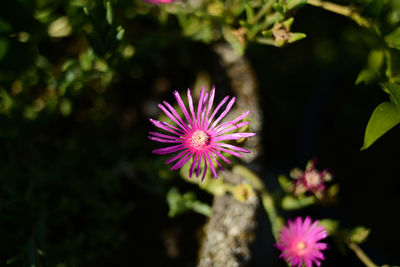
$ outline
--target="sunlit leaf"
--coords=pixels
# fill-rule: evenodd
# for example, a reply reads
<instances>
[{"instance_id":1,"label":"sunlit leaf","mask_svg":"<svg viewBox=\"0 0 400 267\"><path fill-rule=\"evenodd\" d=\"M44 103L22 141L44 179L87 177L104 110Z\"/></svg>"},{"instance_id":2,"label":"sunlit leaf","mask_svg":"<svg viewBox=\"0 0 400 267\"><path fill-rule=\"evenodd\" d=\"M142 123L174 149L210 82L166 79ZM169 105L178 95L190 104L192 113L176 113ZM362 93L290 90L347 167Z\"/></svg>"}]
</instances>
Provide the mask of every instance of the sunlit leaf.
<instances>
[{"instance_id":1,"label":"sunlit leaf","mask_svg":"<svg viewBox=\"0 0 400 267\"><path fill-rule=\"evenodd\" d=\"M291 210L300 209L306 207L315 203L316 202L316 198L312 196L300 198L298 199L292 196L285 196L282 200L282 208L286 210Z\"/></svg>"},{"instance_id":2,"label":"sunlit leaf","mask_svg":"<svg viewBox=\"0 0 400 267\"><path fill-rule=\"evenodd\" d=\"M389 46L395 48L400 49L400 27L399 27L391 33L385 37L385 40L388 45Z\"/></svg>"},{"instance_id":3,"label":"sunlit leaf","mask_svg":"<svg viewBox=\"0 0 400 267\"><path fill-rule=\"evenodd\" d=\"M392 101L393 101L397 108L400 113L400 85L391 83L392 84L386 84L384 85L388 90L391 96Z\"/></svg>"},{"instance_id":4,"label":"sunlit leaf","mask_svg":"<svg viewBox=\"0 0 400 267\"><path fill-rule=\"evenodd\" d=\"M350 233L349 238L352 242L359 243L361 243L365 241L369 235L371 230L363 226L357 226L359 227L355 227Z\"/></svg>"},{"instance_id":5,"label":"sunlit leaf","mask_svg":"<svg viewBox=\"0 0 400 267\"><path fill-rule=\"evenodd\" d=\"M372 145L375 141L392 128L400 122L400 113L396 107L396 105L391 102L386 102L379 104L374 111L368 123L365 133L364 139L364 143L361 149L362 151Z\"/></svg>"}]
</instances>

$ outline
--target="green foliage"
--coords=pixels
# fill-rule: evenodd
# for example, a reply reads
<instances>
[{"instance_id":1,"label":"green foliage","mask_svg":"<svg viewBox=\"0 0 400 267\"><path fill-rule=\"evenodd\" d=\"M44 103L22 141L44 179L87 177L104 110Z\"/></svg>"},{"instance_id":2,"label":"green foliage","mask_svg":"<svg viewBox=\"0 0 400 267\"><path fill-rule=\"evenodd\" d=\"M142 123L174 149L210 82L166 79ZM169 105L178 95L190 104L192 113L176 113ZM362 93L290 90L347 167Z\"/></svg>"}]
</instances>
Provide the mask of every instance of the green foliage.
<instances>
[{"instance_id":1,"label":"green foliage","mask_svg":"<svg viewBox=\"0 0 400 267\"><path fill-rule=\"evenodd\" d=\"M200 201L196 199L196 196L194 192L186 192L184 195L180 194L177 188L173 187L168 191L167 196L167 202L169 206L169 211L168 216L173 217L189 211L194 211L200 214L207 216L211 216L212 211L209 205Z\"/></svg>"},{"instance_id":2,"label":"green foliage","mask_svg":"<svg viewBox=\"0 0 400 267\"><path fill-rule=\"evenodd\" d=\"M373 112L367 126L365 133L364 139L364 143L361 150L366 149L370 146L379 138L388 131L399 123L400 123L400 113L396 107L392 102L384 102L377 106Z\"/></svg>"},{"instance_id":3,"label":"green foliage","mask_svg":"<svg viewBox=\"0 0 400 267\"><path fill-rule=\"evenodd\" d=\"M281 204L283 209L288 210L292 210L301 209L311 205L315 203L318 200L313 196L305 196L298 198L288 195L283 198Z\"/></svg>"},{"instance_id":4,"label":"green foliage","mask_svg":"<svg viewBox=\"0 0 400 267\"><path fill-rule=\"evenodd\" d=\"M351 242L358 243L358 244L363 242L366 240L370 233L370 229L367 228L363 226L359 226L354 228L353 228L350 233L349 238Z\"/></svg>"}]
</instances>

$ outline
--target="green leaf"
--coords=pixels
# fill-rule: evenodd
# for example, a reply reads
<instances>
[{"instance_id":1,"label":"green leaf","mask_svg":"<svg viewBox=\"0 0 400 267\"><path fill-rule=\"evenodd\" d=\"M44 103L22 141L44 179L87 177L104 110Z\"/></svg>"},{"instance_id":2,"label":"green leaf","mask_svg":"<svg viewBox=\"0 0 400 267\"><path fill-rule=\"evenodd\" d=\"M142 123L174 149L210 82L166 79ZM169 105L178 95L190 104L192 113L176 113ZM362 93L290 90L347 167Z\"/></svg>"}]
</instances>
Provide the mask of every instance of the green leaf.
<instances>
[{"instance_id":1,"label":"green leaf","mask_svg":"<svg viewBox=\"0 0 400 267\"><path fill-rule=\"evenodd\" d=\"M108 24L111 25L112 25L113 21L113 13L110 1L107 1L106 4L106 19Z\"/></svg>"},{"instance_id":2,"label":"green leaf","mask_svg":"<svg viewBox=\"0 0 400 267\"><path fill-rule=\"evenodd\" d=\"M396 106L399 112L400 112L400 85L391 83L392 84L388 84L382 85L386 88L387 88L391 96L392 101Z\"/></svg>"},{"instance_id":3,"label":"green leaf","mask_svg":"<svg viewBox=\"0 0 400 267\"><path fill-rule=\"evenodd\" d=\"M376 77L376 72L368 68L361 70L357 77L355 84L357 85L363 82L366 84L370 84L375 81Z\"/></svg>"},{"instance_id":4,"label":"green leaf","mask_svg":"<svg viewBox=\"0 0 400 267\"><path fill-rule=\"evenodd\" d=\"M287 0L286 5L287 5L287 9L290 10L298 9L304 6L307 2L307 0Z\"/></svg>"},{"instance_id":5,"label":"green leaf","mask_svg":"<svg viewBox=\"0 0 400 267\"><path fill-rule=\"evenodd\" d=\"M292 43L302 39L306 38L306 34L302 33L291 33L289 38L288 41L290 43Z\"/></svg>"},{"instance_id":6,"label":"green leaf","mask_svg":"<svg viewBox=\"0 0 400 267\"><path fill-rule=\"evenodd\" d=\"M392 102L384 102L377 106L373 112L367 126L365 133L364 139L364 143L361 150L364 150L370 146L379 138L388 131L400 122L400 113Z\"/></svg>"},{"instance_id":7,"label":"green leaf","mask_svg":"<svg viewBox=\"0 0 400 267\"><path fill-rule=\"evenodd\" d=\"M196 195L192 192L188 192L184 194L180 194L177 188L173 187L168 191L167 196L167 202L169 206L169 217L174 217L178 215L192 210L198 213L202 214L206 216L210 216L212 211L209 205L200 201L196 199Z\"/></svg>"},{"instance_id":8,"label":"green leaf","mask_svg":"<svg viewBox=\"0 0 400 267\"><path fill-rule=\"evenodd\" d=\"M278 181L282 189L286 191L287 190L292 186L293 182L284 175L281 175L278 177Z\"/></svg>"},{"instance_id":9,"label":"green leaf","mask_svg":"<svg viewBox=\"0 0 400 267\"><path fill-rule=\"evenodd\" d=\"M349 239L353 242L358 244L363 242L366 240L370 233L370 229L367 228L363 226L360 226L356 227L350 232Z\"/></svg>"},{"instance_id":10,"label":"green leaf","mask_svg":"<svg viewBox=\"0 0 400 267\"><path fill-rule=\"evenodd\" d=\"M339 222L337 220L329 219L321 219L323 220L319 220L319 224L324 227L326 231L327 231L329 235L331 235L337 230L339 226Z\"/></svg>"},{"instance_id":11,"label":"green leaf","mask_svg":"<svg viewBox=\"0 0 400 267\"><path fill-rule=\"evenodd\" d=\"M291 210L300 209L306 207L315 203L316 201L315 197L312 196L301 198L298 199L292 196L285 196L282 200L282 208L286 210Z\"/></svg>"},{"instance_id":12,"label":"green leaf","mask_svg":"<svg viewBox=\"0 0 400 267\"><path fill-rule=\"evenodd\" d=\"M385 37L385 40L389 47L400 49L400 27L399 27L391 33Z\"/></svg>"},{"instance_id":13,"label":"green leaf","mask_svg":"<svg viewBox=\"0 0 400 267\"><path fill-rule=\"evenodd\" d=\"M384 55L383 51L378 49L375 49L371 51L368 56L368 68L376 72L378 72L381 68L383 64L384 59Z\"/></svg>"}]
</instances>

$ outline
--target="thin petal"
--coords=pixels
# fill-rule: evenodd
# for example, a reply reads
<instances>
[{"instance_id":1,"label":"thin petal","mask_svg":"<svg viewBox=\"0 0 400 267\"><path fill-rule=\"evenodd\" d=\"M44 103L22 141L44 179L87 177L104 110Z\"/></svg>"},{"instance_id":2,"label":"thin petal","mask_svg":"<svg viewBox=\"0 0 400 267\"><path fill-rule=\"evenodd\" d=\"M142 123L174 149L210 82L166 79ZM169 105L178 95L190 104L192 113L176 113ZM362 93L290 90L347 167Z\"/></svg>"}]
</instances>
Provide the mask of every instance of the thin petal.
<instances>
[{"instance_id":1,"label":"thin petal","mask_svg":"<svg viewBox=\"0 0 400 267\"><path fill-rule=\"evenodd\" d=\"M184 115L189 123L192 127L193 129L193 122L189 115L189 114L184 104L184 103L181 98L180 94L176 91L173 92L175 93L173 93L178 104Z\"/></svg>"},{"instance_id":2,"label":"thin petal","mask_svg":"<svg viewBox=\"0 0 400 267\"><path fill-rule=\"evenodd\" d=\"M191 152L189 153L182 158L169 169L171 170L176 170L180 168L187 163L193 154L193 152Z\"/></svg>"},{"instance_id":3,"label":"thin petal","mask_svg":"<svg viewBox=\"0 0 400 267\"><path fill-rule=\"evenodd\" d=\"M189 107L192 117L193 124L197 127L197 122L195 116L193 102L193 98L192 100L190 89L188 89L187 92L188 101Z\"/></svg>"},{"instance_id":4,"label":"thin petal","mask_svg":"<svg viewBox=\"0 0 400 267\"><path fill-rule=\"evenodd\" d=\"M205 153L205 154L207 158L207 160L209 163L211 171L215 179L216 178L218 177L218 176L215 169L213 165L213 163L209 155L207 154L209 153Z\"/></svg>"},{"instance_id":5,"label":"thin petal","mask_svg":"<svg viewBox=\"0 0 400 267\"><path fill-rule=\"evenodd\" d=\"M224 170L222 166L218 161L214 155L214 153L210 153L210 154L212 158L216 163L217 165L220 169L223 174L224 172Z\"/></svg>"},{"instance_id":6,"label":"thin petal","mask_svg":"<svg viewBox=\"0 0 400 267\"><path fill-rule=\"evenodd\" d=\"M189 178L191 178L194 170L194 168L197 162L198 157L198 153L195 153L192 164L189 171Z\"/></svg>"},{"instance_id":7,"label":"thin petal","mask_svg":"<svg viewBox=\"0 0 400 267\"><path fill-rule=\"evenodd\" d=\"M148 136L148 138L154 141L156 141L164 143L181 143L184 141L180 140L175 140L160 138L158 137Z\"/></svg>"},{"instance_id":8,"label":"thin petal","mask_svg":"<svg viewBox=\"0 0 400 267\"><path fill-rule=\"evenodd\" d=\"M184 148L185 148L184 144L181 144L177 145L163 148L159 148L152 151L155 154L169 154L183 149Z\"/></svg>"},{"instance_id":9,"label":"thin petal","mask_svg":"<svg viewBox=\"0 0 400 267\"><path fill-rule=\"evenodd\" d=\"M189 127L187 125L180 116L177 112L168 102L164 101L163 102L163 103L170 111L175 117L176 118L177 118L183 127L187 130L189 130Z\"/></svg>"},{"instance_id":10,"label":"thin petal","mask_svg":"<svg viewBox=\"0 0 400 267\"><path fill-rule=\"evenodd\" d=\"M209 123L208 121L211 110L213 103L215 95L215 86L213 85L211 90L208 104L205 120L204 128L207 129L209 125Z\"/></svg>"},{"instance_id":11,"label":"thin petal","mask_svg":"<svg viewBox=\"0 0 400 267\"><path fill-rule=\"evenodd\" d=\"M233 150L239 151L245 153L250 153L252 152L248 150L240 147L224 143L215 143L214 145L216 146L229 148Z\"/></svg>"},{"instance_id":12,"label":"thin petal","mask_svg":"<svg viewBox=\"0 0 400 267\"><path fill-rule=\"evenodd\" d=\"M200 94L200 97L198 102L197 117L198 126L199 128L201 124L200 116L202 109L203 100L204 94L204 90L205 90L204 86L202 86Z\"/></svg>"},{"instance_id":13,"label":"thin petal","mask_svg":"<svg viewBox=\"0 0 400 267\"><path fill-rule=\"evenodd\" d=\"M246 122L237 123L239 124L234 124L233 126L226 128L222 130L218 130L216 131L216 135L218 136L231 131L239 129L244 126L248 125L251 122L247 121L244 121Z\"/></svg>"},{"instance_id":14,"label":"thin petal","mask_svg":"<svg viewBox=\"0 0 400 267\"><path fill-rule=\"evenodd\" d=\"M255 133L234 133L232 134L224 135L213 138L214 143L215 142L225 140L237 140L243 138L250 137L255 135Z\"/></svg>"},{"instance_id":15,"label":"thin petal","mask_svg":"<svg viewBox=\"0 0 400 267\"><path fill-rule=\"evenodd\" d=\"M207 163L205 155L203 153L204 166L204 170L203 175L201 181L203 181L205 177L207 170Z\"/></svg>"},{"instance_id":16,"label":"thin petal","mask_svg":"<svg viewBox=\"0 0 400 267\"><path fill-rule=\"evenodd\" d=\"M173 162L179 158L184 157L182 156L190 151L186 150L183 150L182 152L177 155L176 155L165 161L165 164L169 164L169 163Z\"/></svg>"},{"instance_id":17,"label":"thin petal","mask_svg":"<svg viewBox=\"0 0 400 267\"><path fill-rule=\"evenodd\" d=\"M237 157L242 157L244 156L239 153L234 151L232 151L228 150L221 147L217 147L216 149L217 149L224 152L228 153Z\"/></svg>"},{"instance_id":18,"label":"thin petal","mask_svg":"<svg viewBox=\"0 0 400 267\"><path fill-rule=\"evenodd\" d=\"M159 132L157 132L150 132L148 133L154 136L163 138L168 139L177 140L182 138L174 136L158 133Z\"/></svg>"},{"instance_id":19,"label":"thin petal","mask_svg":"<svg viewBox=\"0 0 400 267\"><path fill-rule=\"evenodd\" d=\"M227 96L219 103L214 111L208 121L208 124L210 124L214 117L221 107L229 98L229 96Z\"/></svg>"},{"instance_id":20,"label":"thin petal","mask_svg":"<svg viewBox=\"0 0 400 267\"><path fill-rule=\"evenodd\" d=\"M151 123L155 126L164 130L175 134L179 136L183 135L182 134L177 132L172 129L174 129L183 133L183 131L182 130L175 127L165 122L159 121L153 119L149 119Z\"/></svg>"},{"instance_id":21,"label":"thin petal","mask_svg":"<svg viewBox=\"0 0 400 267\"><path fill-rule=\"evenodd\" d=\"M223 119L230 110L232 107L236 99L237 98L233 97L232 98L225 109L220 115L214 122L211 126L210 130L211 129L213 129L221 119Z\"/></svg>"},{"instance_id":22,"label":"thin petal","mask_svg":"<svg viewBox=\"0 0 400 267\"><path fill-rule=\"evenodd\" d=\"M231 125L235 125L238 122L246 117L250 114L250 110L249 110L245 112L244 113L233 120L228 122L223 123L219 126L214 129L215 130L219 129L218 130L218 131L222 130L222 129L227 127Z\"/></svg>"},{"instance_id":23,"label":"thin petal","mask_svg":"<svg viewBox=\"0 0 400 267\"><path fill-rule=\"evenodd\" d=\"M214 149L210 149L210 150L224 161L229 164L232 164L232 162L230 161L218 151Z\"/></svg>"},{"instance_id":24,"label":"thin petal","mask_svg":"<svg viewBox=\"0 0 400 267\"><path fill-rule=\"evenodd\" d=\"M203 101L201 115L201 120L200 127L203 128L204 128L205 115L207 106L206 104L209 94L208 92L205 92L205 97L204 95Z\"/></svg>"},{"instance_id":25,"label":"thin petal","mask_svg":"<svg viewBox=\"0 0 400 267\"><path fill-rule=\"evenodd\" d=\"M196 177L199 177L201 170L200 168L201 164L201 160L202 158L200 154L199 153L197 164L196 173Z\"/></svg>"},{"instance_id":26,"label":"thin petal","mask_svg":"<svg viewBox=\"0 0 400 267\"><path fill-rule=\"evenodd\" d=\"M162 104L158 104L158 106L167 116L181 128L184 133L188 132L187 128L183 125L168 111Z\"/></svg>"}]
</instances>

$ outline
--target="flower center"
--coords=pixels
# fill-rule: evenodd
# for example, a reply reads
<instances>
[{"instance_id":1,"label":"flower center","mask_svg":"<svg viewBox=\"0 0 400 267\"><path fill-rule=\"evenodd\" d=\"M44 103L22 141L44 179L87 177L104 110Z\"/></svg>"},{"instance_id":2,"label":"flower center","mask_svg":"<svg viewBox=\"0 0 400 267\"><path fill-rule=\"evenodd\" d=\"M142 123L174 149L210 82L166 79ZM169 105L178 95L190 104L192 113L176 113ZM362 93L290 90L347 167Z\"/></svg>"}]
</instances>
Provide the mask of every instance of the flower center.
<instances>
[{"instance_id":1,"label":"flower center","mask_svg":"<svg viewBox=\"0 0 400 267\"><path fill-rule=\"evenodd\" d=\"M301 241L297 243L295 247L297 251L298 256L299 255L303 255L305 252L306 247L307 249L307 244L303 241Z\"/></svg>"},{"instance_id":2,"label":"flower center","mask_svg":"<svg viewBox=\"0 0 400 267\"><path fill-rule=\"evenodd\" d=\"M317 186L321 183L320 174L316 171L314 170L311 172L306 173L305 179L308 185L308 186L312 187Z\"/></svg>"},{"instance_id":3,"label":"flower center","mask_svg":"<svg viewBox=\"0 0 400 267\"><path fill-rule=\"evenodd\" d=\"M200 150L207 146L209 141L209 135L203 131L201 130L196 130L188 139L188 143L190 147L196 150Z\"/></svg>"}]
</instances>

